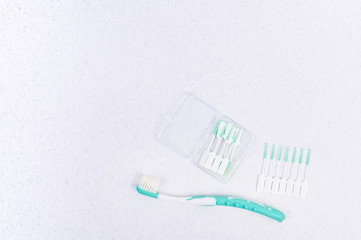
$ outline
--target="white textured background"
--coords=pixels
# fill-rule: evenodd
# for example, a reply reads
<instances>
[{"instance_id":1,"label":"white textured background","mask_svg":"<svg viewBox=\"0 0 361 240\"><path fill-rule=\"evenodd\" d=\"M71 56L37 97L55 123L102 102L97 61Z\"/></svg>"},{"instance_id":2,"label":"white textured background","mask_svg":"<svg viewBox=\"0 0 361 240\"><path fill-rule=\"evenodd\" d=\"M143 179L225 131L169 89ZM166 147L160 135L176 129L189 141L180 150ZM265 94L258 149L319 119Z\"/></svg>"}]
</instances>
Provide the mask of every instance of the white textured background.
<instances>
[{"instance_id":1,"label":"white textured background","mask_svg":"<svg viewBox=\"0 0 361 240\"><path fill-rule=\"evenodd\" d=\"M361 138L361 1L217 1L34 1L19 1L1 0L0 5L0 239L298 239L359 239L361 232L360 154ZM159 144L154 137L157 127L185 90L192 92L255 133L257 140L248 157L228 184L220 184L194 166ZM256 180L261 167L264 141L312 147L309 195L306 200L295 200L255 192ZM267 203L284 211L288 217L282 224L253 213L233 208L204 208L157 201L137 193L134 188L143 174L152 175L162 180L161 191L182 195L207 193L237 195Z\"/></svg>"}]
</instances>

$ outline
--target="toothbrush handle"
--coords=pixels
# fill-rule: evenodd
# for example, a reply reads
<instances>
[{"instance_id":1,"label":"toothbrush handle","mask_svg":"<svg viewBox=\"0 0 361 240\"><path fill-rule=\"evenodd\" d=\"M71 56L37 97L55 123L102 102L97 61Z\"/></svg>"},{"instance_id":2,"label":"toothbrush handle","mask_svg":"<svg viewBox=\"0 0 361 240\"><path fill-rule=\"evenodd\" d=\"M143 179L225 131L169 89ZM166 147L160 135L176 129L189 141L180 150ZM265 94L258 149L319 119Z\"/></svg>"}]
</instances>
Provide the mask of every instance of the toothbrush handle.
<instances>
[{"instance_id":1,"label":"toothbrush handle","mask_svg":"<svg viewBox=\"0 0 361 240\"><path fill-rule=\"evenodd\" d=\"M179 197L171 196L159 193L157 197L158 199L176 202L196 205L203 206L228 206L235 207L255 212L281 222L285 219L285 215L280 211L276 209L263 204L243 199L235 197L219 196L213 196L209 195L186 197Z\"/></svg>"},{"instance_id":2,"label":"toothbrush handle","mask_svg":"<svg viewBox=\"0 0 361 240\"><path fill-rule=\"evenodd\" d=\"M197 201L199 206L200 205L208 205L209 207L209 204L201 204L200 198L201 199L207 199L207 203L209 198L211 198L215 199L215 205L224 206L230 206L239 208L255 212L259 214L263 215L278 221L281 222L285 219L285 217L284 213L274 208L255 202L235 197L219 196L195 196L188 199L188 201L198 200Z\"/></svg>"}]
</instances>

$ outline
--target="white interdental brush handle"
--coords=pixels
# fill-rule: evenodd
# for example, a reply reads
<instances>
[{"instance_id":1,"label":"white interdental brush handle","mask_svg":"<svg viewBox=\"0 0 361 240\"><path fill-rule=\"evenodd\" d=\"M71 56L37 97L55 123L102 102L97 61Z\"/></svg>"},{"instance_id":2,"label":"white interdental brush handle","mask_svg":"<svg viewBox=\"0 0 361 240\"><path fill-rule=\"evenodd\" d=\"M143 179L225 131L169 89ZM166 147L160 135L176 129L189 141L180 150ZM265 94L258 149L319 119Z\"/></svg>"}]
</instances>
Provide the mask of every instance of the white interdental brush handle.
<instances>
[{"instance_id":1,"label":"white interdental brush handle","mask_svg":"<svg viewBox=\"0 0 361 240\"><path fill-rule=\"evenodd\" d=\"M232 141L232 138L234 131L233 132L234 126L231 122L229 126L228 125L224 136L224 138L226 142L226 146L223 154L223 157L225 157L225 155L228 149L229 145Z\"/></svg>"},{"instance_id":2,"label":"white interdental brush handle","mask_svg":"<svg viewBox=\"0 0 361 240\"><path fill-rule=\"evenodd\" d=\"M211 169L213 172L217 172L218 169L223 158L224 154L225 150L226 151L228 144L228 140L231 132L233 128L233 123L227 123L225 131L222 137L225 141L225 143L222 147L220 151L216 156L211 167Z\"/></svg>"},{"instance_id":3,"label":"white interdental brush handle","mask_svg":"<svg viewBox=\"0 0 361 240\"><path fill-rule=\"evenodd\" d=\"M285 156L285 161L283 161L283 172L282 177L280 181L279 191L278 191L280 195L284 195L286 190L286 184L287 180L286 177L286 173L288 169L288 160L289 146L287 146Z\"/></svg>"},{"instance_id":4,"label":"white interdental brush handle","mask_svg":"<svg viewBox=\"0 0 361 240\"><path fill-rule=\"evenodd\" d=\"M227 123L221 120L219 124L216 136L217 138L217 142L215 148L211 151L207 157L203 166L208 169L210 169L212 165L217 153L219 149L218 149L222 141L222 138L224 134Z\"/></svg>"},{"instance_id":5,"label":"white interdental brush handle","mask_svg":"<svg viewBox=\"0 0 361 240\"><path fill-rule=\"evenodd\" d=\"M234 143L233 146L232 151L230 152L228 157L227 158L229 161L227 165L227 168L225 173L226 175L227 176L229 172L231 165L231 163L233 160L234 153L237 146L240 145L241 140L243 132L243 130L244 129L240 128L235 136L235 138L233 142Z\"/></svg>"},{"instance_id":6,"label":"white interdental brush handle","mask_svg":"<svg viewBox=\"0 0 361 240\"><path fill-rule=\"evenodd\" d=\"M274 167L274 163L276 160L274 159L275 145L276 144L273 144L271 154L269 168L267 176L266 174L264 189L265 192L271 192L273 177L272 172Z\"/></svg>"},{"instance_id":7,"label":"white interdental brush handle","mask_svg":"<svg viewBox=\"0 0 361 240\"><path fill-rule=\"evenodd\" d=\"M265 183L265 179L266 165L267 155L268 143L265 143L265 150L262 164L262 168L261 173L258 178L257 185L257 192L263 192Z\"/></svg>"},{"instance_id":8,"label":"white interdental brush handle","mask_svg":"<svg viewBox=\"0 0 361 240\"><path fill-rule=\"evenodd\" d=\"M291 165L289 178L287 179L286 186L286 195L290 197L292 196L294 184L294 179L293 175L294 177L295 165L297 165L293 162L292 161Z\"/></svg>"},{"instance_id":9,"label":"white interdental brush handle","mask_svg":"<svg viewBox=\"0 0 361 240\"><path fill-rule=\"evenodd\" d=\"M306 165L305 174L304 179L301 186L300 194L302 198L306 198L307 197L308 183L307 179L308 173L308 165Z\"/></svg>"},{"instance_id":10,"label":"white interdental brush handle","mask_svg":"<svg viewBox=\"0 0 361 240\"><path fill-rule=\"evenodd\" d=\"M200 166L204 166L206 162L208 156L210 152L210 149L213 144L213 143L216 138L216 134L213 134L212 138L208 146L203 152L200 158L199 164Z\"/></svg>"},{"instance_id":11,"label":"white interdental brush handle","mask_svg":"<svg viewBox=\"0 0 361 240\"><path fill-rule=\"evenodd\" d=\"M225 130L226 126L227 128L227 123L223 121L221 121L217 134L217 144L214 150L212 151L214 152L218 152L218 149L222 140Z\"/></svg>"},{"instance_id":12,"label":"white interdental brush handle","mask_svg":"<svg viewBox=\"0 0 361 240\"><path fill-rule=\"evenodd\" d=\"M243 132L243 130L241 127L238 131L238 132L235 137L236 138L234 142L234 146L233 144L232 148L233 146L232 150L232 154L231 152L230 155L232 157L229 158L231 162L233 159L234 152L236 148L239 144L240 144Z\"/></svg>"},{"instance_id":13,"label":"white interdental brush handle","mask_svg":"<svg viewBox=\"0 0 361 240\"><path fill-rule=\"evenodd\" d=\"M219 121L217 127L213 133L212 135L213 135L208 147L203 152L200 158L199 165L203 167L204 167L207 161L208 155L209 157L211 147L213 144L216 138L218 132L219 126L220 128L221 121Z\"/></svg>"},{"instance_id":14,"label":"white interdental brush handle","mask_svg":"<svg viewBox=\"0 0 361 240\"><path fill-rule=\"evenodd\" d=\"M237 135L238 129L239 128L234 127L228 138L228 142L227 140L228 145L226 150L224 154L224 158L228 158L227 157L230 153L232 149L233 145L232 144L234 140L236 135ZM228 151L228 155L227 153Z\"/></svg>"},{"instance_id":15,"label":"white interdental brush handle","mask_svg":"<svg viewBox=\"0 0 361 240\"><path fill-rule=\"evenodd\" d=\"M227 147L226 151L225 149L224 158L222 160L221 164L218 169L217 172L218 174L223 175L229 163L229 158L227 156L227 151L229 147ZM238 131L238 129L234 127L232 131L230 136L228 138L228 146L232 146L232 143L234 139L236 134Z\"/></svg>"},{"instance_id":16,"label":"white interdental brush handle","mask_svg":"<svg viewBox=\"0 0 361 240\"><path fill-rule=\"evenodd\" d=\"M266 162L267 158L265 156L263 159L262 168L261 175L265 176L266 172Z\"/></svg>"},{"instance_id":17,"label":"white interdental brush handle","mask_svg":"<svg viewBox=\"0 0 361 240\"><path fill-rule=\"evenodd\" d=\"M303 153L304 149L302 147L301 151L300 160L298 164L298 171L296 180L294 186L293 193L293 197L299 197L300 193L301 185L301 170L303 166L302 163Z\"/></svg>"},{"instance_id":18,"label":"white interdental brush handle","mask_svg":"<svg viewBox=\"0 0 361 240\"><path fill-rule=\"evenodd\" d=\"M291 166L289 178L287 179L286 188L286 195L290 197L292 196L294 185L294 172L295 166L293 165L296 165L295 161L296 157L297 149L298 148L294 147L293 156Z\"/></svg>"},{"instance_id":19,"label":"white interdental brush handle","mask_svg":"<svg viewBox=\"0 0 361 240\"><path fill-rule=\"evenodd\" d=\"M275 175L273 179L272 188L272 192L274 193L278 193L279 189L280 179L279 174L281 162L282 154L282 144L280 147L279 155L275 171Z\"/></svg>"},{"instance_id":20,"label":"white interdental brush handle","mask_svg":"<svg viewBox=\"0 0 361 240\"><path fill-rule=\"evenodd\" d=\"M308 153L306 164L304 176L303 182L302 182L300 194L302 198L306 198L307 194L308 187L308 183L307 179L308 175L308 169L309 165L310 157L311 150L309 148Z\"/></svg>"}]
</instances>

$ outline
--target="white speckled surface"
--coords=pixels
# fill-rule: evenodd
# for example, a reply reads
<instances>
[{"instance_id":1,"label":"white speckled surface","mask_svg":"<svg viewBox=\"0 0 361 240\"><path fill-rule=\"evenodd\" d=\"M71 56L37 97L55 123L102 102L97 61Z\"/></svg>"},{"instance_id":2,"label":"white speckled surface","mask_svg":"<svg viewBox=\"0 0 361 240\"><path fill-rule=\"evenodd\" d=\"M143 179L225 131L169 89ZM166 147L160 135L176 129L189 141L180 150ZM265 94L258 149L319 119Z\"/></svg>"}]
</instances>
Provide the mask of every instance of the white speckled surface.
<instances>
[{"instance_id":1,"label":"white speckled surface","mask_svg":"<svg viewBox=\"0 0 361 240\"><path fill-rule=\"evenodd\" d=\"M360 239L360 192L361 91L361 1L316 1L291 2L239 1L212 3L203 1L27 1L1 0L0 5L0 239L238 239ZM255 145L231 181L224 186L157 142L154 137L156 128L185 90L192 92L255 133L257 137ZM256 193L256 179L261 167L264 141L312 147L308 200L292 200L278 196ZM161 179L161 191L175 194L225 194L242 196L268 204L284 211L288 217L282 224L249 212L231 208L206 208L181 205L153 200L136 193L135 186L144 173Z\"/></svg>"}]
</instances>

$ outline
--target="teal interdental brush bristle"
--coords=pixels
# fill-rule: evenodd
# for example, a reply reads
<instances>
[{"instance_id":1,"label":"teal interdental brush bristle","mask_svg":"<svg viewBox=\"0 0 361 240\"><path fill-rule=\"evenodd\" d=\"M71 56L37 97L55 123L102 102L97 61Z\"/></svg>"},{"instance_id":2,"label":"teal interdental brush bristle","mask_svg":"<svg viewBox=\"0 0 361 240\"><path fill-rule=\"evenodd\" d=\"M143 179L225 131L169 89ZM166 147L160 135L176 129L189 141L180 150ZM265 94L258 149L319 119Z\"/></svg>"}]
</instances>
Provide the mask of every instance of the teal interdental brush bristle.
<instances>
[{"instance_id":1,"label":"teal interdental brush bristle","mask_svg":"<svg viewBox=\"0 0 361 240\"><path fill-rule=\"evenodd\" d=\"M274 167L275 163L273 162L276 162L272 160L274 160L275 147L275 143L274 145L273 143L272 148L270 162L269 166L269 170L265 180L265 192L271 192L272 188L273 177L272 174Z\"/></svg>"},{"instance_id":2,"label":"teal interdental brush bristle","mask_svg":"<svg viewBox=\"0 0 361 240\"><path fill-rule=\"evenodd\" d=\"M272 186L271 188L273 193L278 193L279 189L280 179L281 181L279 174L280 176L279 171L281 170L279 170L281 165L282 151L282 144L280 147L278 159L275 171L275 174L273 180Z\"/></svg>"},{"instance_id":3,"label":"teal interdental brush bristle","mask_svg":"<svg viewBox=\"0 0 361 240\"><path fill-rule=\"evenodd\" d=\"M288 162L289 146L286 147L285 160L283 164L283 168L282 173L283 171L283 176L280 182L279 189L279 194L283 195L284 194L285 194L287 178L286 179L287 166L289 165Z\"/></svg>"},{"instance_id":4,"label":"teal interdental brush bristle","mask_svg":"<svg viewBox=\"0 0 361 240\"><path fill-rule=\"evenodd\" d=\"M265 143L265 149L263 159L261 174L259 175L257 185L257 191L259 192L263 192L265 187L266 173L266 165L267 157L268 143Z\"/></svg>"},{"instance_id":5,"label":"teal interdental brush bristle","mask_svg":"<svg viewBox=\"0 0 361 240\"><path fill-rule=\"evenodd\" d=\"M293 193L293 197L299 197L300 193L301 183L301 171L303 164L302 166L303 156L304 148L302 148L301 151L300 158L299 162L298 167L297 177L295 182L294 185Z\"/></svg>"},{"instance_id":6,"label":"teal interdental brush bristle","mask_svg":"<svg viewBox=\"0 0 361 240\"><path fill-rule=\"evenodd\" d=\"M294 185L294 178L293 180L294 175L294 171L295 167L294 168L296 157L297 149L295 146L294 149L293 154L291 167L290 172L290 174L286 184L286 195L288 196L292 196L293 189Z\"/></svg>"},{"instance_id":7,"label":"teal interdental brush bristle","mask_svg":"<svg viewBox=\"0 0 361 240\"><path fill-rule=\"evenodd\" d=\"M302 181L300 193L301 197L305 198L307 197L308 183L307 178L308 174L308 170L310 158L311 149L308 150L308 151L306 164L305 169L303 181Z\"/></svg>"}]
</instances>

